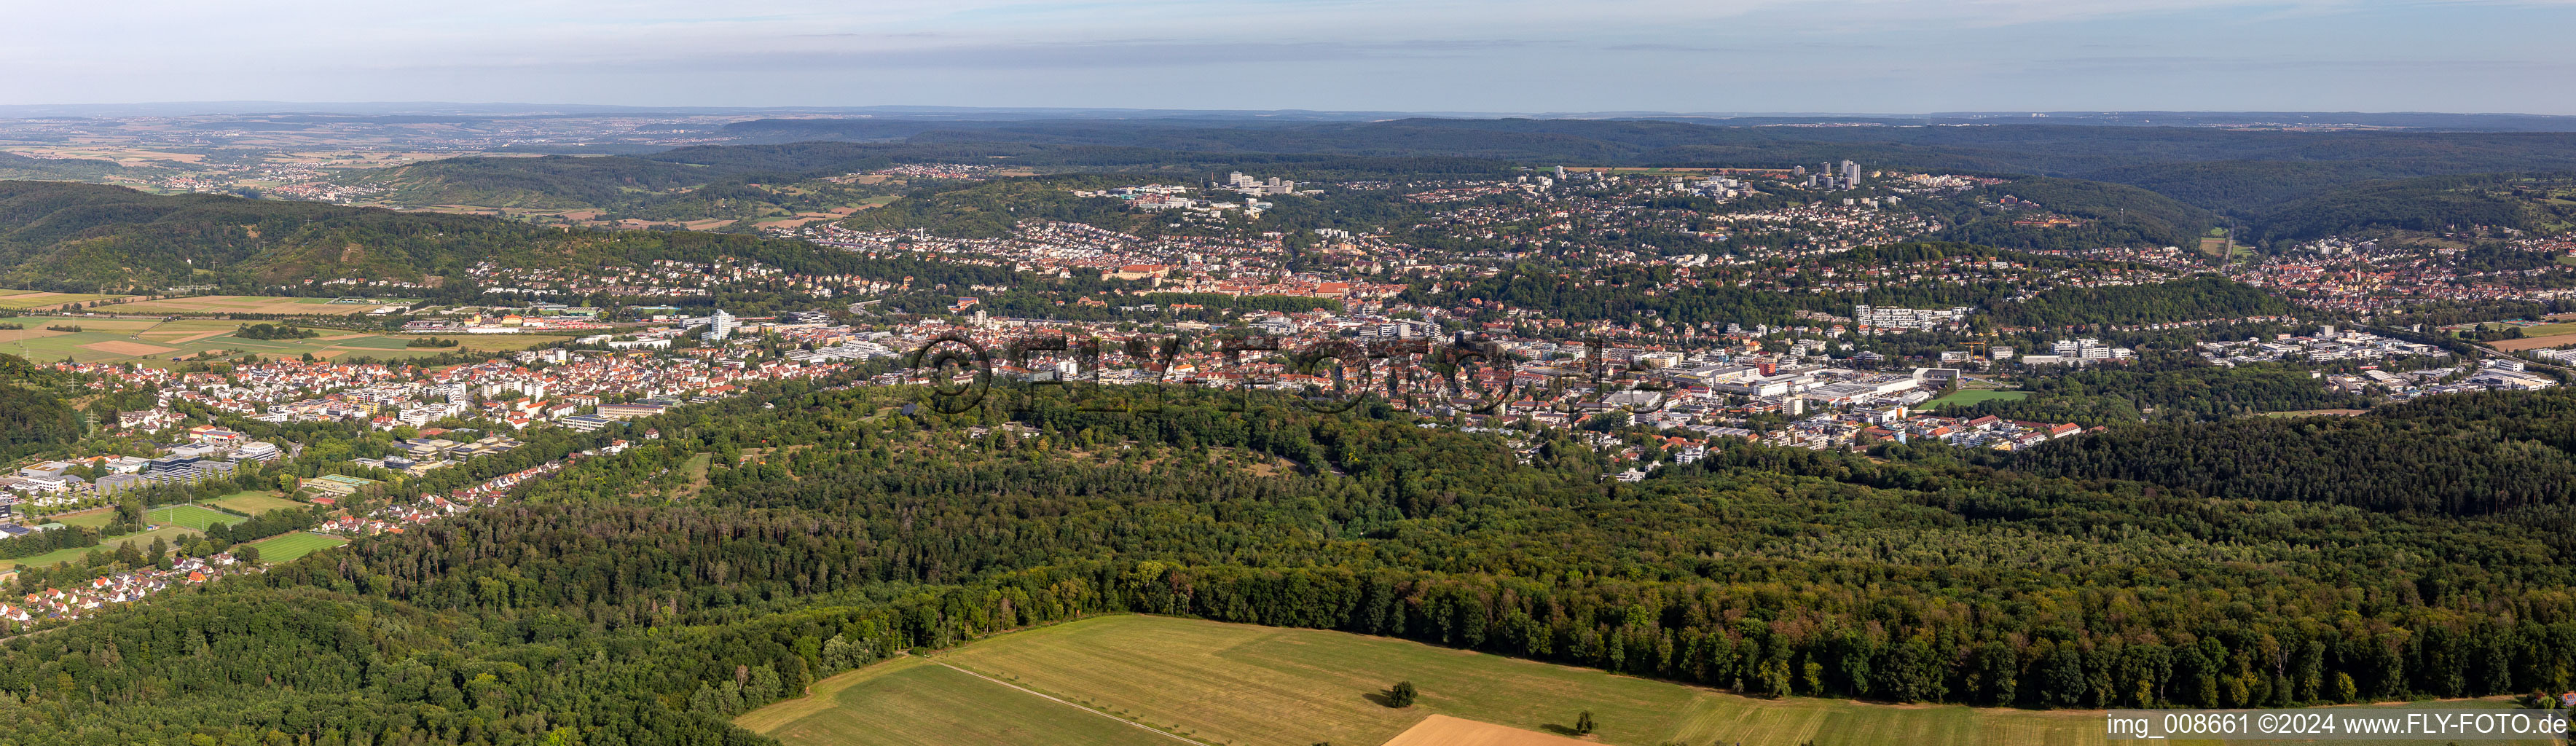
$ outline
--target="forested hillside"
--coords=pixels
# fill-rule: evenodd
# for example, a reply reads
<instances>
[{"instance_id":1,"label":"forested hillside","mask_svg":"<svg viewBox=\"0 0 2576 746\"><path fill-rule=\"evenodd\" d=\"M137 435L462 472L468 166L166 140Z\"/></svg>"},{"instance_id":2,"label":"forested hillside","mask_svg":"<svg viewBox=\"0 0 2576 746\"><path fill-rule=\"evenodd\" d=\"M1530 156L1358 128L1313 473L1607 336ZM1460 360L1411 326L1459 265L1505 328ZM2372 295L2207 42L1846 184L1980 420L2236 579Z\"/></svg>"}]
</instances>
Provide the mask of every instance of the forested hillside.
<instances>
[{"instance_id":1,"label":"forested hillside","mask_svg":"<svg viewBox=\"0 0 2576 746\"><path fill-rule=\"evenodd\" d=\"M1916 307L1981 306L1994 324L2016 327L2078 327L2090 325L2182 322L2290 314L2291 305L2254 287L2210 275L2154 284L2053 289L2019 301L2005 284L1929 283L1884 286L1863 292L1785 293L1773 290L1709 283L1649 295L1635 288L1671 282L1670 269L1614 269L1595 273L1601 284L1571 282L1536 265L1523 265L1447 293L1413 293L1426 301L1452 304L1469 299L1496 300L1509 306L1550 309L1570 321L1658 317L1674 323L1788 323L1798 310L1848 314L1854 304ZM1879 258L1915 255L1975 255L1975 249L1954 244L1906 244L1855 251L1862 266ZM2017 260L2083 266L2088 263L2005 253Z\"/></svg>"},{"instance_id":2,"label":"forested hillside","mask_svg":"<svg viewBox=\"0 0 2576 746\"><path fill-rule=\"evenodd\" d=\"M631 200L636 193L660 193L701 184L727 172L639 158L547 156L532 158L500 158L478 157L444 159L368 172L349 181L356 184L393 187L386 200L412 206L463 205L533 209L564 209L621 205Z\"/></svg>"},{"instance_id":3,"label":"forested hillside","mask_svg":"<svg viewBox=\"0 0 2576 746\"><path fill-rule=\"evenodd\" d=\"M48 392L15 384L0 378L0 459L14 459L64 445L79 438L86 429L79 413ZM17 356L1 356L12 362L18 362Z\"/></svg>"},{"instance_id":4,"label":"forested hillside","mask_svg":"<svg viewBox=\"0 0 2576 746\"><path fill-rule=\"evenodd\" d=\"M857 230L925 230L944 237L991 238L1007 235L1020 219L1077 222L1117 231L1135 231L1150 221L1148 215L1129 209L1125 201L1102 197L1077 197L1070 193L1075 190L1096 189L1121 182L1115 177L1067 176L998 180L949 189L918 189L887 205L859 213L842 224Z\"/></svg>"},{"instance_id":5,"label":"forested hillside","mask_svg":"<svg viewBox=\"0 0 2576 746\"><path fill-rule=\"evenodd\" d=\"M15 287L70 291L147 290L173 284L210 282L245 292L307 293L304 281L348 277L426 281L434 277L457 277L478 261L527 267L629 266L659 259L706 261L729 256L803 273L869 273L887 263L800 242L681 232L609 232L538 227L491 218L198 195L156 196L116 187L55 182L0 182L0 281ZM922 277L984 273L986 268L967 266L950 269L926 268Z\"/></svg>"},{"instance_id":6,"label":"forested hillside","mask_svg":"<svg viewBox=\"0 0 2576 746\"><path fill-rule=\"evenodd\" d=\"M1960 413L1969 417L1991 415L2009 419L2052 423L2073 422L2087 427L2132 425L2144 419L2199 421L2240 417L2257 413L2349 408L2366 409L2373 404L2368 397L2324 388L2304 369L2289 366L2259 365L2225 367L2205 365L2151 371L2140 366L2070 371L2060 375L2024 378L2023 383L2035 396L2018 400L1990 400L1967 407Z\"/></svg>"},{"instance_id":7,"label":"forested hillside","mask_svg":"<svg viewBox=\"0 0 2576 746\"><path fill-rule=\"evenodd\" d=\"M2112 183L2058 178L2033 178L1975 190L1964 201L1930 203L1927 207L1956 227L1943 236L1953 241L2022 249L2058 250L2112 246L2190 246L2216 218L2208 212L2145 189ZM2038 227L2018 225L2014 222L2049 213L2080 219L2084 224L2072 227ZM2007 208L1992 202L2008 195L2037 207Z\"/></svg>"},{"instance_id":8,"label":"forested hillside","mask_svg":"<svg viewBox=\"0 0 2576 746\"><path fill-rule=\"evenodd\" d=\"M98 179L122 172L124 168L113 162L101 160L78 159L34 158L7 152L0 152L0 179L16 179L79 180Z\"/></svg>"},{"instance_id":9,"label":"forested hillside","mask_svg":"<svg viewBox=\"0 0 2576 746\"><path fill-rule=\"evenodd\" d=\"M2556 388L2545 392L2448 395L2378 408L2369 417L2243 418L2203 424L2163 423L2117 429L2021 454L2011 463L2034 473L2081 478L2135 479L2222 497L2352 505L2374 510L2477 515L2505 512L2536 505L2562 506L2568 503L2576 467L2576 392Z\"/></svg>"},{"instance_id":10,"label":"forested hillside","mask_svg":"<svg viewBox=\"0 0 2576 746\"><path fill-rule=\"evenodd\" d=\"M2538 180L2513 174L2431 177L2361 184L2283 203L2257 217L2248 236L2260 242L2296 241L2361 230L2443 231L2482 226L2528 230L2544 224L2563 226L2576 221L2576 203L2545 199L2552 190L2564 190L2569 182L2565 176ZM2515 193L2516 185L2528 185L2522 194Z\"/></svg>"},{"instance_id":11,"label":"forested hillside","mask_svg":"<svg viewBox=\"0 0 2576 746\"><path fill-rule=\"evenodd\" d=\"M2227 319L2290 314L2295 308L2288 302L2252 286L2219 277L2205 275L2165 283L2052 289L2025 300L1995 303L1991 309L1995 323L2006 326L2067 328L2098 324L2130 324Z\"/></svg>"},{"instance_id":12,"label":"forested hillside","mask_svg":"<svg viewBox=\"0 0 2576 746\"><path fill-rule=\"evenodd\" d=\"M173 594L0 648L0 725L17 744L180 742L705 744L766 742L723 721L825 675L912 648L939 648L995 631L1100 613L1141 612L1368 633L1769 694L2056 707L2237 706L2554 690L2571 684L2560 662L2576 655L2576 613L2563 600L2571 514L2559 504L2490 519L2229 498L2134 482L2061 479L1734 444L1636 485L1601 482L1611 464L1565 440L1523 465L1486 437L1421 427L1382 407L1335 418L1276 408L1274 399L1228 415L1211 393L1163 389L1160 410L1090 412L1005 389L964 420L888 415L907 391L805 389L798 383L649 420L666 435L523 488L518 504L366 540L258 575ZM1013 410L1033 435L966 438L960 427L996 423ZM710 452L716 465L700 491L675 466ZM530 449L581 448L615 433L552 437Z\"/></svg>"}]
</instances>

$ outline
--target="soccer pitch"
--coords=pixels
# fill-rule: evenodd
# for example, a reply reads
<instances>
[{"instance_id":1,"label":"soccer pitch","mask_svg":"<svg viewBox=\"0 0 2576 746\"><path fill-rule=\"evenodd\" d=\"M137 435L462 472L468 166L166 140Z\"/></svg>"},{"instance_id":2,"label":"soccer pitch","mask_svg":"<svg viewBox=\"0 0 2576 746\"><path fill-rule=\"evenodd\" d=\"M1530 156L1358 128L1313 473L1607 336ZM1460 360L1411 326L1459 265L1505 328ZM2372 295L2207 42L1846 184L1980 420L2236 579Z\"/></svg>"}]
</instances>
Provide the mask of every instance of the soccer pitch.
<instances>
[{"instance_id":1,"label":"soccer pitch","mask_svg":"<svg viewBox=\"0 0 2576 746\"><path fill-rule=\"evenodd\" d=\"M174 525L202 531L213 525L228 525L239 522L242 518L196 505L174 505L151 509L146 515L146 521L155 525Z\"/></svg>"}]
</instances>

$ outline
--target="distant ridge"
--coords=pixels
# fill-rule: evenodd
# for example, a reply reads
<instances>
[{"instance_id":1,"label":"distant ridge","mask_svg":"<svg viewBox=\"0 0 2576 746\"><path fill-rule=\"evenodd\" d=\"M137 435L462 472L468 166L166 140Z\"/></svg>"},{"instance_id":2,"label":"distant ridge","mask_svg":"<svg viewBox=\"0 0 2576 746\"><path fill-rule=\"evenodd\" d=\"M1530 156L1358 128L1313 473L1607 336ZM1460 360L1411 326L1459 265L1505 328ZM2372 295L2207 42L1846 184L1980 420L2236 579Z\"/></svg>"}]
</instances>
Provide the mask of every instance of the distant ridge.
<instances>
[{"instance_id":1,"label":"distant ridge","mask_svg":"<svg viewBox=\"0 0 2576 746\"><path fill-rule=\"evenodd\" d=\"M969 107L922 105L720 107L557 103L211 101L0 105L0 116L29 118L74 117L249 115L442 116L745 116L884 118L925 121L1133 120L1172 119L1232 121L1353 122L1425 117L1476 119L1665 119L1736 125L1800 123L1880 125L1986 124L2010 121L2073 125L2134 126L2329 125L2467 131L2576 131L2576 116L2505 113L2222 111L1985 111L1913 113L1891 112L1780 112L1546 111L1500 112L1341 110L1138 109L1110 107Z\"/></svg>"}]
</instances>

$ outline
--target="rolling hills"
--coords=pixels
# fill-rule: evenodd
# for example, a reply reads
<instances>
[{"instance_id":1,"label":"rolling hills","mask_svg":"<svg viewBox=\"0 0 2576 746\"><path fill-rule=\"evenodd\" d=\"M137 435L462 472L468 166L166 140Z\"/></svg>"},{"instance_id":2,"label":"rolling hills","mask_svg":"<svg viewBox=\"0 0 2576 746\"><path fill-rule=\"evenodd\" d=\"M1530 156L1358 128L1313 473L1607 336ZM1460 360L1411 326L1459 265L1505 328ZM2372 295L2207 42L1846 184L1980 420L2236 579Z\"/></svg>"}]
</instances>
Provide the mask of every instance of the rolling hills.
<instances>
[{"instance_id":1,"label":"rolling hills","mask_svg":"<svg viewBox=\"0 0 2576 746\"><path fill-rule=\"evenodd\" d=\"M2106 205L2147 211L2157 217L2096 238L2169 236L2214 212L2254 223L2280 222L2279 236L2304 234L2319 210L2384 209L2360 222L2413 222L2415 214L2484 209L2464 202L2405 207L2347 190L2387 181L2463 174L2576 170L2576 133L2393 131L2343 132L2242 131L2204 127L2031 125L1921 126L1892 121L1840 127L1757 126L1731 121L1410 118L1370 122L1253 122L1197 119L972 121L875 119L751 120L722 128L737 144L695 146L651 154L572 158L465 158L347 176L351 182L393 187L392 203L545 210L588 209L654 219L734 218L800 210L795 198L739 189L745 182L784 183L905 163L1007 163L1044 172L1119 170L1194 174L1235 169L1287 172L1308 180L1360 174L1494 173L1512 164L1727 166L1778 166L1848 158L1869 166L2063 178L2136 187ZM690 190L730 187L724 197L692 198Z\"/></svg>"}]
</instances>

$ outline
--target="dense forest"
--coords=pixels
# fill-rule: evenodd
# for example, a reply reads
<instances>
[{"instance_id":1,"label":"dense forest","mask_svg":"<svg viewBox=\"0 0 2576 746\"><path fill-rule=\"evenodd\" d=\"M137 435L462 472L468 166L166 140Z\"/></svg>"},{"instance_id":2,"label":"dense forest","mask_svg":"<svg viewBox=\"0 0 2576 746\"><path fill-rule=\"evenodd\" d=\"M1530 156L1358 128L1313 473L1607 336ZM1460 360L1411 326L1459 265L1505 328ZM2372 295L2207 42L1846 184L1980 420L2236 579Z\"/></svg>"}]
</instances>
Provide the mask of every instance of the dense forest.
<instances>
[{"instance_id":1,"label":"dense forest","mask_svg":"<svg viewBox=\"0 0 2576 746\"><path fill-rule=\"evenodd\" d=\"M2320 500L2263 500L2136 481L2054 478L1971 465L1934 449L1892 462L1724 441L1704 460L1631 485L1600 481L1616 465L1572 441L1547 441L1525 465L1489 437L1420 427L1380 405L1324 417L1261 396L1232 413L1212 391L1137 388L1138 412L1093 412L1008 387L962 416L893 414L914 392L785 385L645 421L666 435L520 488L515 502L162 598L0 646L0 730L18 746L139 742L371 744L764 744L723 721L824 676L914 648L941 648L998 631L1099 613L1150 613L1361 632L1767 694L2056 707L2249 706L2563 689L2576 651L2576 608L2565 600L2572 515L2558 500L2518 500L2500 515L2384 510ZM616 432L559 435L510 454L524 460L598 443ZM2566 399L2477 397L2462 410L2513 409ZM674 467L703 453L714 457L702 488ZM1008 421L1024 429L969 439L961 428Z\"/></svg>"}]
</instances>

